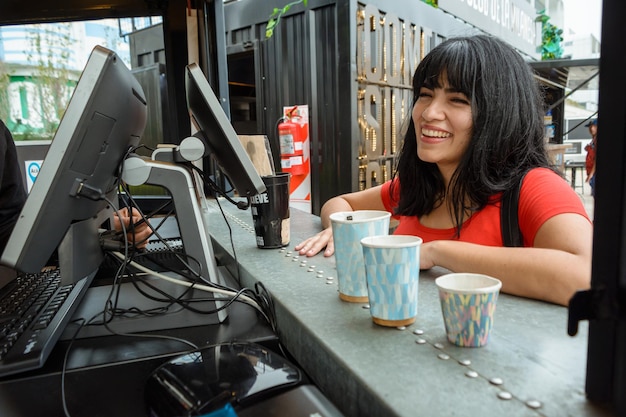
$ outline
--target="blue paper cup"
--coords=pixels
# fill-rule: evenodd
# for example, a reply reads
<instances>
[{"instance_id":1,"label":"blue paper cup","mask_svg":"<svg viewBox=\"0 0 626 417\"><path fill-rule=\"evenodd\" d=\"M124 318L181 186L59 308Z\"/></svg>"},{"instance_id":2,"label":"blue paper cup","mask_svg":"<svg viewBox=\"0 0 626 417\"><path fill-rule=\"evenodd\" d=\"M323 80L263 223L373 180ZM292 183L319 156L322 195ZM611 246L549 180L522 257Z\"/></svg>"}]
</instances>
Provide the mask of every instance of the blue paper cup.
<instances>
[{"instance_id":1,"label":"blue paper cup","mask_svg":"<svg viewBox=\"0 0 626 417\"><path fill-rule=\"evenodd\" d=\"M363 253L360 242L363 237L378 235L385 235L389 234L390 213L385 211L369 210L358 210L360 211L338 212L330 215L335 251L334 255L336 264L340 299L350 302L368 302L368 294L363 259Z\"/></svg>"},{"instance_id":2,"label":"blue paper cup","mask_svg":"<svg viewBox=\"0 0 626 417\"><path fill-rule=\"evenodd\" d=\"M493 325L497 299L502 285L500 280L486 275L467 273L452 273L437 278L435 282L438 288L445 328L448 340L455 345L463 347L480 347L487 344Z\"/></svg>"},{"instance_id":3,"label":"blue paper cup","mask_svg":"<svg viewBox=\"0 0 626 417\"><path fill-rule=\"evenodd\" d=\"M361 241L367 280L370 311L373 322L379 325L393 327L410 325L416 320L418 308L418 290L420 266L420 251L422 239L415 236L399 235L365 237Z\"/></svg>"}]
</instances>

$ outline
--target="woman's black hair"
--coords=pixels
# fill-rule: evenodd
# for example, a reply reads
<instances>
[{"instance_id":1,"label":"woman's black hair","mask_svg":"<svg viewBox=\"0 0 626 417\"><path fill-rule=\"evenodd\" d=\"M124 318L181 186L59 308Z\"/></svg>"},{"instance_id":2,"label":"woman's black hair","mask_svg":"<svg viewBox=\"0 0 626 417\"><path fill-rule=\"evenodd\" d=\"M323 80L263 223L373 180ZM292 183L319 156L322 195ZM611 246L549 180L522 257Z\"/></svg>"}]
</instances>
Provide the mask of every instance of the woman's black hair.
<instances>
[{"instance_id":1,"label":"woman's black hair","mask_svg":"<svg viewBox=\"0 0 626 417\"><path fill-rule=\"evenodd\" d=\"M427 214L447 200L454 219L458 236L463 221L470 214L485 207L492 197L516 185L523 174L533 167L550 167L544 143L543 99L530 67L514 49L499 39L484 35L451 38L438 45L421 61L413 77L413 105L417 100L420 89L425 83L430 87L441 87L446 80L450 87L465 94L471 102L473 125L470 143L447 187L436 164L420 160L417 154L416 129L411 116L400 154L396 172L401 188L400 199L395 213L406 216L421 216Z\"/></svg>"}]
</instances>

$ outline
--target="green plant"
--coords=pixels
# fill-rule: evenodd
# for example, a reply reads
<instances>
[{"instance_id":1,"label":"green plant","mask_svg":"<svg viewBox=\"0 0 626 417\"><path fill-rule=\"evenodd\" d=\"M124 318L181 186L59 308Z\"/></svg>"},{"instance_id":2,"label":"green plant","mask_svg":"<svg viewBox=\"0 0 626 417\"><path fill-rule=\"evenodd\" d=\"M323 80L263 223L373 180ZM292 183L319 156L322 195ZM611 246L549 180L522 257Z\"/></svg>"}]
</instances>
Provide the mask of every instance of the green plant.
<instances>
[{"instance_id":1,"label":"green plant","mask_svg":"<svg viewBox=\"0 0 626 417\"><path fill-rule=\"evenodd\" d=\"M545 10L541 10L536 20L542 22L542 37L541 54L542 60L556 59L561 58L563 53L562 45L563 37L562 38L563 30L554 25L549 22L550 17L545 14Z\"/></svg>"},{"instance_id":2,"label":"green plant","mask_svg":"<svg viewBox=\"0 0 626 417\"><path fill-rule=\"evenodd\" d=\"M309 0L297 0L288 4L281 8L274 8L273 12L270 16L266 28L266 38L270 38L273 34L275 28L278 24L282 16L292 7L298 4L303 3L306 7Z\"/></svg>"},{"instance_id":3,"label":"green plant","mask_svg":"<svg viewBox=\"0 0 626 417\"><path fill-rule=\"evenodd\" d=\"M425 3L433 7L438 8L438 0L421 0Z\"/></svg>"}]
</instances>

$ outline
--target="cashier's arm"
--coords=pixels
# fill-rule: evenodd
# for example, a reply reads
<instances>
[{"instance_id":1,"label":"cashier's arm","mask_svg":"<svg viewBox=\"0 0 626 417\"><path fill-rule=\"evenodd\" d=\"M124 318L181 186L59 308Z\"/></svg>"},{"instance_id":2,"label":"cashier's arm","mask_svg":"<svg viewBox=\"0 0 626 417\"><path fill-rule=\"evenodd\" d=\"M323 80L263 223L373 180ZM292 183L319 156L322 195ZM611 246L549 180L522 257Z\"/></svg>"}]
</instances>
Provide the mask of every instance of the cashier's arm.
<instances>
[{"instance_id":1,"label":"cashier's arm","mask_svg":"<svg viewBox=\"0 0 626 417\"><path fill-rule=\"evenodd\" d=\"M422 245L420 258L421 268L426 269L435 266L440 266L455 272L476 272L498 277L503 283L502 292L546 301L566 306L576 290L589 289L591 277L593 231L589 220L579 214L561 214L551 218L543 224L536 235L533 248L492 247L456 241L435 241Z\"/></svg>"}]
</instances>

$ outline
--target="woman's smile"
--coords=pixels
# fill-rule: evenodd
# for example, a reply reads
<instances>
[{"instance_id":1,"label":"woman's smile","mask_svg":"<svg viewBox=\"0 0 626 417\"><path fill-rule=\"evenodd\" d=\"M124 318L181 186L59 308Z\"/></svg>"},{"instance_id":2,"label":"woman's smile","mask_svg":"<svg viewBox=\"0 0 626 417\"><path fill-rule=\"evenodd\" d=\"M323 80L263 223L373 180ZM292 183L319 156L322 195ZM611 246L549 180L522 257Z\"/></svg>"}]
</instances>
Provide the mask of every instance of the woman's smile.
<instances>
[{"instance_id":1,"label":"woman's smile","mask_svg":"<svg viewBox=\"0 0 626 417\"><path fill-rule=\"evenodd\" d=\"M443 130L422 127L421 132L421 140L426 143L430 143L435 144L442 142L451 137L452 135L451 133Z\"/></svg>"}]
</instances>

